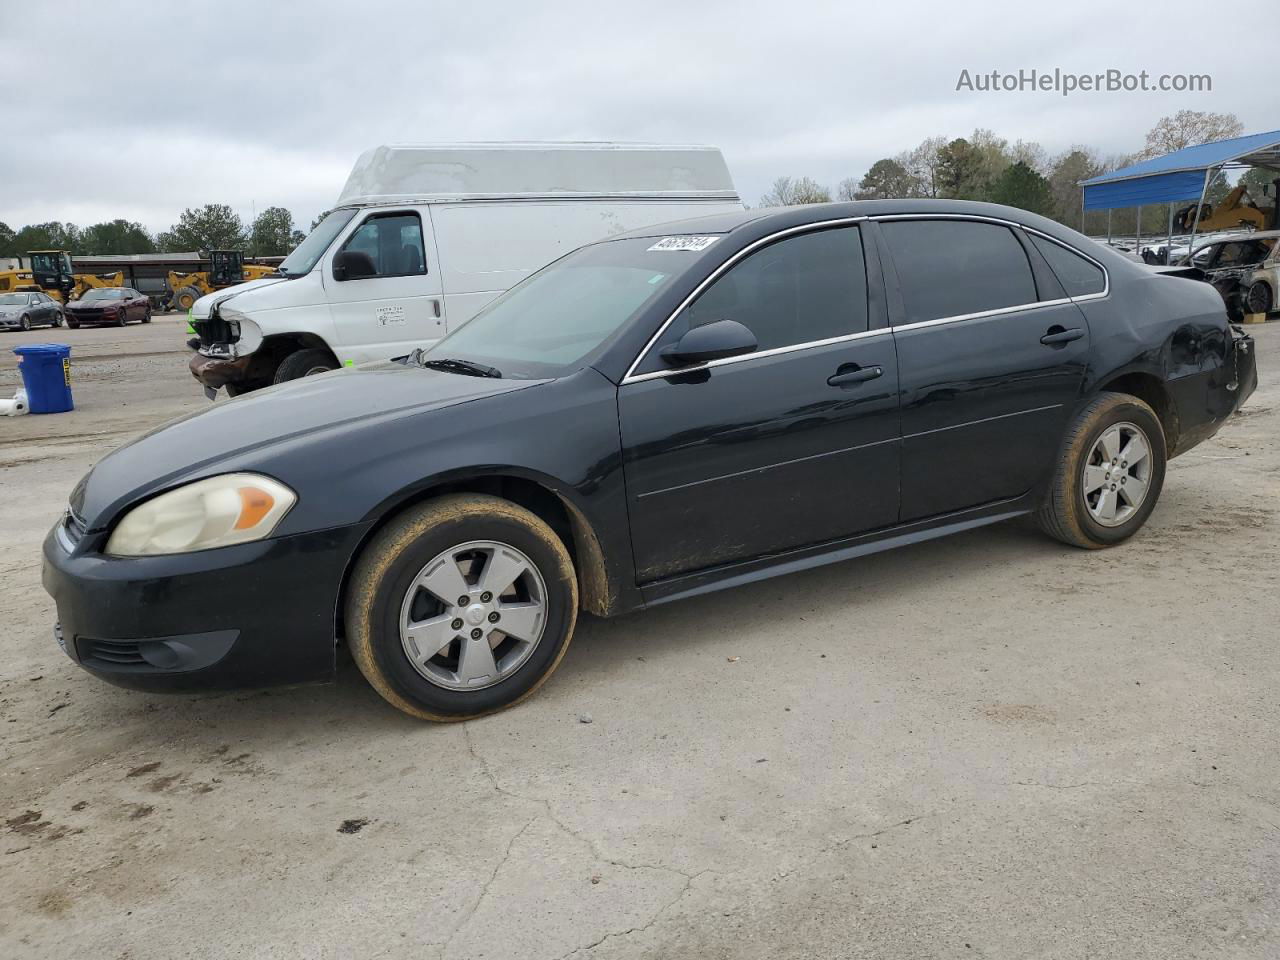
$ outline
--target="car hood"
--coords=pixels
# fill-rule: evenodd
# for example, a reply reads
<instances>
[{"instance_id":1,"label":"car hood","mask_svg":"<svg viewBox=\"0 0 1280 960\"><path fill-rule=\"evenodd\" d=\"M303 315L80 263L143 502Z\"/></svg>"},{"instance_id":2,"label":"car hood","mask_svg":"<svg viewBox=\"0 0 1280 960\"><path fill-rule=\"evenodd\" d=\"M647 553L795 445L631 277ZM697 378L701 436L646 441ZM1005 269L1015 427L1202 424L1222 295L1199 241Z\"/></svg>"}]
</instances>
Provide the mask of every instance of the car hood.
<instances>
[{"instance_id":1,"label":"car hood","mask_svg":"<svg viewBox=\"0 0 1280 960\"><path fill-rule=\"evenodd\" d=\"M508 392L535 387L548 381L504 380L465 376L387 362L306 378L212 405L208 409L159 427L104 457L76 487L70 505L91 530L107 526L121 508L154 492L197 478L248 468L282 446L321 442L336 451L359 449L352 436L377 425Z\"/></svg>"},{"instance_id":2,"label":"car hood","mask_svg":"<svg viewBox=\"0 0 1280 960\"><path fill-rule=\"evenodd\" d=\"M113 299L96 299L87 301L83 300L72 301L65 305L65 309L74 310L113 308L122 305L128 301Z\"/></svg>"},{"instance_id":3,"label":"car hood","mask_svg":"<svg viewBox=\"0 0 1280 960\"><path fill-rule=\"evenodd\" d=\"M211 314L214 306L252 291L257 292L245 301L254 308L261 309L292 304L294 298L287 293L283 296L272 296L265 293L271 287L285 289L302 278L284 277L275 276L263 278L224 288L203 296L196 300L192 307L192 319L207 319Z\"/></svg>"}]
</instances>

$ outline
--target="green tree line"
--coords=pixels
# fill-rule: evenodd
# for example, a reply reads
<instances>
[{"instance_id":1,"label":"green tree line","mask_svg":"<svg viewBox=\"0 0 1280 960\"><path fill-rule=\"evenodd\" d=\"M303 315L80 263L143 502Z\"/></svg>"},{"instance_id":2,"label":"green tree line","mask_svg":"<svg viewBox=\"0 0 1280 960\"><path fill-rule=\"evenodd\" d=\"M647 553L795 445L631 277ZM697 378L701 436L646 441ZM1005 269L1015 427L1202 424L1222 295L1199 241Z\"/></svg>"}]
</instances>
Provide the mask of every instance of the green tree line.
<instances>
[{"instance_id":1,"label":"green tree line","mask_svg":"<svg viewBox=\"0 0 1280 960\"><path fill-rule=\"evenodd\" d=\"M306 236L295 227L292 213L283 207L267 207L247 225L228 204L207 204L201 207L185 209L175 224L168 230L152 235L140 223L117 219L81 228L74 223L54 221L27 225L15 230L0 221L0 257L21 256L32 250L49 249L67 250L74 256L115 255L200 251L219 249L240 250L251 256L282 256L290 252Z\"/></svg>"},{"instance_id":2,"label":"green tree line","mask_svg":"<svg viewBox=\"0 0 1280 960\"><path fill-rule=\"evenodd\" d=\"M901 198L950 198L994 202L1029 210L1094 235L1107 232L1108 211L1091 211L1082 216L1082 180L1186 147L1243 134L1243 126L1235 115L1184 110L1162 119L1147 133L1142 147L1132 154L1105 156L1083 144L1051 156L1039 143L1003 139L990 130L977 128L970 136L949 139L943 136L929 137L914 147L875 161L862 176L843 179L832 190L808 177L779 177L759 202L763 207L846 200ZM1167 225L1168 205L1162 204L1111 210L1111 230L1118 235L1134 233L1141 213L1143 233L1161 234ZM1263 203L1263 190L1277 175L1270 171L1254 168L1243 179L1254 201ZM1221 176L1211 184L1205 202L1218 203L1232 186Z\"/></svg>"}]
</instances>

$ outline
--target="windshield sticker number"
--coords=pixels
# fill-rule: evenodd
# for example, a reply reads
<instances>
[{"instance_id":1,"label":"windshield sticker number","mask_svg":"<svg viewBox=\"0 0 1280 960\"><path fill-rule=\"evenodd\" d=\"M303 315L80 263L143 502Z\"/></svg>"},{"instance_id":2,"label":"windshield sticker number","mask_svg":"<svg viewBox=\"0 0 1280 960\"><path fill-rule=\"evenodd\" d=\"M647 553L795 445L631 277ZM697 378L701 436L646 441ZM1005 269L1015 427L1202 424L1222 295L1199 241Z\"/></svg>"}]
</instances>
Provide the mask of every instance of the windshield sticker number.
<instances>
[{"instance_id":1,"label":"windshield sticker number","mask_svg":"<svg viewBox=\"0 0 1280 960\"><path fill-rule=\"evenodd\" d=\"M717 240L718 236L675 236L663 238L648 248L648 252L659 251L689 251L696 252L704 250Z\"/></svg>"},{"instance_id":2,"label":"windshield sticker number","mask_svg":"<svg viewBox=\"0 0 1280 960\"><path fill-rule=\"evenodd\" d=\"M403 305L389 305L387 306L381 306L376 308L376 316L380 325L385 326L392 324L396 324L405 322L405 313Z\"/></svg>"}]
</instances>

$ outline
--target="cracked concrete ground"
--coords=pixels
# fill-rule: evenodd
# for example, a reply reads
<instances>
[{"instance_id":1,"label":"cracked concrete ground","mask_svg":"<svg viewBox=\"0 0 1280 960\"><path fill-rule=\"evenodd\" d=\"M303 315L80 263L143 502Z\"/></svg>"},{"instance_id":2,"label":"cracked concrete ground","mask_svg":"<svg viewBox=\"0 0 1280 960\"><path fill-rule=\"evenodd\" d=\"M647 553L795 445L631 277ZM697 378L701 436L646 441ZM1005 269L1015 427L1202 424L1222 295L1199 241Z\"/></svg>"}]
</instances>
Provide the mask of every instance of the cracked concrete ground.
<instances>
[{"instance_id":1,"label":"cracked concrete ground","mask_svg":"<svg viewBox=\"0 0 1280 960\"><path fill-rule=\"evenodd\" d=\"M39 587L38 542L92 461L140 430L205 404L185 370L180 322L159 318L149 329L58 331L75 349L76 414L0 421L0 609L7 648L0 674L0 958L607 958L1257 958L1280 955L1280 655L1280 390L1274 382L1280 327L1255 328L1264 385L1220 436L1172 463L1161 503L1145 531L1130 544L1097 554L1068 549L1011 524L603 622L586 617L559 672L534 699L508 713L453 727L418 724L385 706L344 657L335 685L219 696L162 698L115 690L79 672L51 641L52 605ZM0 354L0 395L10 395L15 375L8 349Z\"/></svg>"}]
</instances>

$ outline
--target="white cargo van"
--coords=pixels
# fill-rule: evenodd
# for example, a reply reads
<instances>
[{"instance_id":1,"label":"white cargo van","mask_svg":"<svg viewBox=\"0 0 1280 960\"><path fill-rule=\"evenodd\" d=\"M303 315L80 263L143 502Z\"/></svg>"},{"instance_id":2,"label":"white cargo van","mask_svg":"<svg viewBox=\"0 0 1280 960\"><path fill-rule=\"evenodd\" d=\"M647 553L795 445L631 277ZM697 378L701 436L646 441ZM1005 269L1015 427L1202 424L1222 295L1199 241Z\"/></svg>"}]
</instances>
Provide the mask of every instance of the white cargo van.
<instances>
[{"instance_id":1,"label":"white cargo van","mask_svg":"<svg viewBox=\"0 0 1280 960\"><path fill-rule=\"evenodd\" d=\"M190 315L197 338L190 368L212 398L223 385L232 394L361 361L391 358L432 343L474 316L486 303L544 265L583 244L645 225L742 208L721 152L711 147L588 143L505 143L493 144L379 146L360 156L334 208L280 265L278 275L231 287L196 300Z\"/></svg>"}]
</instances>

